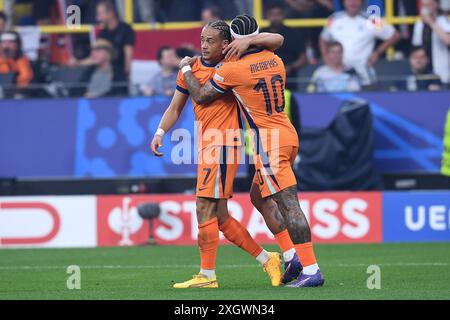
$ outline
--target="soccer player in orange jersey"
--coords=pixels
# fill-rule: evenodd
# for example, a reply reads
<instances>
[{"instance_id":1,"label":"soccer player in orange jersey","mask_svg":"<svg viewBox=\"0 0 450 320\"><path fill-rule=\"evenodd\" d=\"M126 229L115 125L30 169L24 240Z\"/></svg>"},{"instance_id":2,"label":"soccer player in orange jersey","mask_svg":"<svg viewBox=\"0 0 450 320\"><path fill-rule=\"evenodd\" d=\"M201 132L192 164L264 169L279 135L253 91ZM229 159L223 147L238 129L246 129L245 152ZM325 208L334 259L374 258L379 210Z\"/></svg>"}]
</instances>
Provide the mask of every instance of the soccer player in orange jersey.
<instances>
[{"instance_id":1,"label":"soccer player in orange jersey","mask_svg":"<svg viewBox=\"0 0 450 320\"><path fill-rule=\"evenodd\" d=\"M325 280L319 269L313 249L309 224L299 205L296 178L291 166L298 152L299 144L296 130L290 122L284 110L284 91L286 80L286 72L282 60L272 52L255 46L250 48L236 60L223 63L218 67L213 79L202 86L193 76L192 72L184 72L185 82L194 100L200 99L205 103L213 101L231 90L238 103L241 112L253 134L254 163L256 171L250 193L253 204L263 215L270 229L273 211L267 209L276 205L284 218L284 223L295 246L294 252L290 243L286 239L286 233L275 233L275 237L283 251L285 266L284 283L292 282L287 286L294 287L303 287L322 286ZM256 20L251 16L238 16L232 21L231 30L234 39L247 39L258 34L259 30ZM183 59L180 63L180 69L189 63L189 59Z\"/></svg>"},{"instance_id":2,"label":"soccer player in orange jersey","mask_svg":"<svg viewBox=\"0 0 450 320\"><path fill-rule=\"evenodd\" d=\"M272 285L277 286L281 284L281 260L278 253L269 253L257 244L251 237L247 230L236 220L228 215L227 200L232 196L234 179L239 163L237 150L241 144L239 130L239 116L236 102L232 94L227 94L214 101L206 103L200 100L193 101L195 118L200 124L198 128L198 143L199 161L196 194L197 198L196 202L198 225L198 242L200 250L201 269L199 274L192 279L185 282L175 284L174 288L217 288L218 284L215 273L215 265L220 229L228 240L255 257L257 261L261 263L271 279ZM193 58L191 73L201 84L207 83L215 74L215 67L224 57L223 51L231 41L230 27L223 21L217 20L209 23L202 30L201 39L202 57ZM151 144L152 152L157 156L163 156L158 148L162 146L163 135L172 128L179 117L189 96L186 84L180 71L177 81L177 89L169 106L162 118L158 129ZM282 36L273 34L262 34L253 41L274 50L280 47L283 40ZM229 136L234 128L236 135Z\"/></svg>"}]
</instances>

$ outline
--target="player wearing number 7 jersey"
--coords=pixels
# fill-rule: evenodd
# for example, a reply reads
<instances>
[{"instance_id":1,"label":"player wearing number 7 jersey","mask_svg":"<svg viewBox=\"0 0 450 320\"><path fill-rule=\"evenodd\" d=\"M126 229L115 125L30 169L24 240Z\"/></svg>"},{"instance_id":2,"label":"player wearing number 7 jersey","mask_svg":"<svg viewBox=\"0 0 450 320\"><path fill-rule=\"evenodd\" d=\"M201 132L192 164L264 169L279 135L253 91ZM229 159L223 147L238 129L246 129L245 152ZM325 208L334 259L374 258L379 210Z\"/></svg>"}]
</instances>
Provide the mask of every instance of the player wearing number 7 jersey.
<instances>
[{"instance_id":1,"label":"player wearing number 7 jersey","mask_svg":"<svg viewBox=\"0 0 450 320\"><path fill-rule=\"evenodd\" d=\"M286 79L285 67L281 59L271 51L253 47L246 51L238 60L226 62L218 66L213 79L202 87L199 83L192 78L189 72L183 74L189 90L194 100L211 101L232 90L238 103L239 109L252 132L253 138L254 159L256 172L250 192L252 201L256 208L261 212L283 251L285 259L285 273L283 281L287 283L294 280L289 286L296 287L323 286L324 280L317 264L311 240L311 232L305 216L300 207L297 194L297 184L295 175L292 169L293 162L298 152L299 144L296 131L284 111L284 90ZM252 17L246 15L236 17L231 23L231 33L235 39L256 35L259 31L256 20ZM277 234L272 230L270 221L271 209L276 204L283 217L291 239L295 245L295 255L288 254L290 244L283 245L284 235Z\"/></svg>"},{"instance_id":2,"label":"player wearing number 7 jersey","mask_svg":"<svg viewBox=\"0 0 450 320\"><path fill-rule=\"evenodd\" d=\"M256 243L247 230L235 219L228 214L227 201L232 196L234 179L239 163L235 150L240 144L240 137L237 105L233 96L230 94L222 96L213 102L207 104L195 99L193 103L195 118L198 123L198 173L196 209L198 226L198 241L200 252L200 273L189 280L174 284L174 288L217 288L218 284L215 272L216 259L220 229L229 241L238 246L254 257L268 274L273 286L280 286L282 274L280 266L281 260L278 253L269 253ZM202 57L192 58L192 68L187 66L191 75L201 83L207 83L214 75L216 65L224 59L224 50L234 50L236 44L231 44L230 28L226 22L221 20L210 21L202 30L201 39ZM163 135L173 127L178 119L189 96L186 84L182 75L183 69L177 77L177 88L169 107L164 114L151 144L153 153L158 156L163 156L157 149L162 146ZM258 43L274 50L280 47L283 40L281 36L273 34L261 34L249 43ZM231 133L226 131L231 129Z\"/></svg>"}]
</instances>

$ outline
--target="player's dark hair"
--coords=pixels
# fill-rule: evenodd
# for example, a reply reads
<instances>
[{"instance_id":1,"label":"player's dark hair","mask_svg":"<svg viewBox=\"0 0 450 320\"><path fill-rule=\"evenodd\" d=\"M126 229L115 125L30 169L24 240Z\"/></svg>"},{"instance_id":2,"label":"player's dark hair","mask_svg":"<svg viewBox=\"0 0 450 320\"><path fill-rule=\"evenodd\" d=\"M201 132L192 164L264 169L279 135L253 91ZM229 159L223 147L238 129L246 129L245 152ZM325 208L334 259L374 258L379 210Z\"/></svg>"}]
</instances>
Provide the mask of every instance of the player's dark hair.
<instances>
[{"instance_id":1,"label":"player's dark hair","mask_svg":"<svg viewBox=\"0 0 450 320\"><path fill-rule=\"evenodd\" d=\"M256 20L254 17L247 15L238 15L232 20L231 24L231 28L233 32L239 35L246 35L251 34L257 30L258 29L258 25Z\"/></svg>"},{"instance_id":2,"label":"player's dark hair","mask_svg":"<svg viewBox=\"0 0 450 320\"><path fill-rule=\"evenodd\" d=\"M163 46L159 48L157 52L157 58L159 62L162 58L163 52L167 50L172 50L174 49L170 46Z\"/></svg>"},{"instance_id":3,"label":"player's dark hair","mask_svg":"<svg viewBox=\"0 0 450 320\"><path fill-rule=\"evenodd\" d=\"M213 20L206 25L206 27L209 27L218 30L222 39L227 40L228 40L230 43L232 39L231 38L230 28L228 24L225 21L221 20Z\"/></svg>"}]
</instances>

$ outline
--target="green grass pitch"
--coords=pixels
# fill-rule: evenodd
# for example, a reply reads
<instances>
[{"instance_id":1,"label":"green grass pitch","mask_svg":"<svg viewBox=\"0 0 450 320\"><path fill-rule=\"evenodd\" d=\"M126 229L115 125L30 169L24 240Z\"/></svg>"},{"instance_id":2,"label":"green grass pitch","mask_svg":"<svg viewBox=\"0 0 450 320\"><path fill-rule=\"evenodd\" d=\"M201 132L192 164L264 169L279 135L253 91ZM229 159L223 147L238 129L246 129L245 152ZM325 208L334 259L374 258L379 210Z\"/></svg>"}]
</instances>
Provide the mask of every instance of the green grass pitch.
<instances>
[{"instance_id":1,"label":"green grass pitch","mask_svg":"<svg viewBox=\"0 0 450 320\"><path fill-rule=\"evenodd\" d=\"M450 299L450 243L430 243L428 244L388 244L316 245L316 254L326 280L323 288L295 288L271 287L267 276L252 257L233 246L220 246L216 265L220 289L191 289L183 290L170 288L172 281L185 281L198 271L198 247L181 247L151 246L118 248L68 249L0 249L0 299L186 299L190 300L205 299L374 299ZM66 281L69 276L66 272L69 265L78 265L81 269L81 290L67 290ZM369 265L378 265L381 270L381 289L368 290L366 281L370 275L366 272ZM275 251L275 246L265 246Z\"/></svg>"}]
</instances>

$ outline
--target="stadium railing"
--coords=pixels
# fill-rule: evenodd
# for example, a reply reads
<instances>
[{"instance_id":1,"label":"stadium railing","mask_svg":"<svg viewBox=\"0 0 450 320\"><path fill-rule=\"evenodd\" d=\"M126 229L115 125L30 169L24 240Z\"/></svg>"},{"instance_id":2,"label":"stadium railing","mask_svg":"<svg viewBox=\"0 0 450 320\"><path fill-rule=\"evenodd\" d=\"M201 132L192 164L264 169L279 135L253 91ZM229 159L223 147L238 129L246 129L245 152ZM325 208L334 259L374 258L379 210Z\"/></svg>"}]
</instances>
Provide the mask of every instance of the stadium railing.
<instances>
[{"instance_id":1,"label":"stadium railing","mask_svg":"<svg viewBox=\"0 0 450 320\"><path fill-rule=\"evenodd\" d=\"M179 30L199 27L203 24L200 21L196 22L182 22L150 23L134 23L134 5L133 0L124 0L125 6L124 18L127 23L131 24L135 31L164 30ZM91 33L93 36L95 32L95 25L82 25L69 27L65 25L44 25L39 27L40 31L47 34L54 34ZM385 0L385 15L383 18L388 22L395 25L404 24L412 24L416 22L419 17L410 16L406 17L399 17L394 15L394 0ZM326 23L328 19L286 19L286 25L293 27L305 28L312 27L323 27ZM253 9L254 15L257 20L262 27L268 26L269 22L263 18L263 0L254 0L254 5ZM288 79L288 81L297 82L301 89L310 80L306 77ZM403 78L395 79L391 77L385 78L384 76L379 78L381 85L381 89L386 89L385 83L395 80L403 80ZM34 89L44 88L48 87L49 83L41 84L33 83L30 87ZM123 88L127 88L131 84L118 83L114 87ZM65 83L65 87L80 87L80 84L74 83ZM387 57L389 61L393 56L393 50L388 51ZM3 0L0 0L0 10L3 10Z\"/></svg>"},{"instance_id":2,"label":"stadium railing","mask_svg":"<svg viewBox=\"0 0 450 320\"><path fill-rule=\"evenodd\" d=\"M53 81L45 83L31 83L25 88L20 89L20 95L16 98L15 93L17 88L15 84L7 83L0 84L0 99L17 98L29 97L38 98L71 98L83 97L87 87L87 82L70 82ZM364 91L403 91L394 88L394 84L408 80L409 76L392 76L387 75L383 76L379 76L377 82L374 86L361 90ZM141 96L140 89L141 84L133 84L126 82L114 82L112 85L112 91L104 96ZM307 88L312 78L306 77L288 78L287 82L296 84L296 92L300 92L306 94L308 93ZM444 85L442 91L447 89Z\"/></svg>"},{"instance_id":3,"label":"stadium railing","mask_svg":"<svg viewBox=\"0 0 450 320\"><path fill-rule=\"evenodd\" d=\"M133 0L125 0L125 21L131 25L135 31L162 30L175 30L193 28L202 26L202 22L168 22L162 23L158 22L154 23L134 23L134 15L133 17L134 7ZM65 25L53 25L39 26L40 31L43 33L87 33L95 31L95 25L85 25L73 26L70 28ZM384 18L387 22L395 25L406 24L414 24L420 17L410 16L400 17L394 15L394 0L385 0L385 14ZM286 25L293 27L305 28L314 27L324 27L328 19L313 18L311 19L289 19L285 20ZM267 27L270 23L263 18L263 7L262 0L254 0L253 13L258 22L261 27ZM0 10L3 10L3 1L0 0Z\"/></svg>"}]
</instances>

